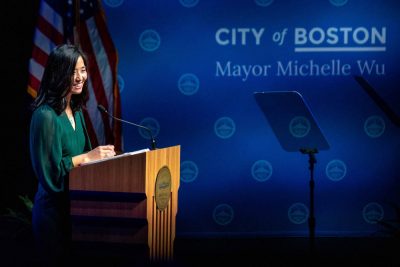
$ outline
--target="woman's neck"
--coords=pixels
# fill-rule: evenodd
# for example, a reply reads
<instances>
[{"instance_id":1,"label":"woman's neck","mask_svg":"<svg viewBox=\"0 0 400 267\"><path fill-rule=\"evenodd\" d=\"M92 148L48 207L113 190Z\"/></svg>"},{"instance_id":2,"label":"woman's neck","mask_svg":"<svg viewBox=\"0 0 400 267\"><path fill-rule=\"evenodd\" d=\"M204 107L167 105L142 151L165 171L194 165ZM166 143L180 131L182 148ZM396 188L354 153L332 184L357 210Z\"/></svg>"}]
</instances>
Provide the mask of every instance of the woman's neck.
<instances>
[{"instance_id":1,"label":"woman's neck","mask_svg":"<svg viewBox=\"0 0 400 267\"><path fill-rule=\"evenodd\" d=\"M71 99L70 96L67 96L66 100L67 102L66 106L65 111L67 114L72 114L72 109L70 103Z\"/></svg>"},{"instance_id":2,"label":"woman's neck","mask_svg":"<svg viewBox=\"0 0 400 267\"><path fill-rule=\"evenodd\" d=\"M66 98L67 105L66 106L66 111L68 111L72 112L72 109L70 104L71 102L71 95L68 95Z\"/></svg>"}]
</instances>

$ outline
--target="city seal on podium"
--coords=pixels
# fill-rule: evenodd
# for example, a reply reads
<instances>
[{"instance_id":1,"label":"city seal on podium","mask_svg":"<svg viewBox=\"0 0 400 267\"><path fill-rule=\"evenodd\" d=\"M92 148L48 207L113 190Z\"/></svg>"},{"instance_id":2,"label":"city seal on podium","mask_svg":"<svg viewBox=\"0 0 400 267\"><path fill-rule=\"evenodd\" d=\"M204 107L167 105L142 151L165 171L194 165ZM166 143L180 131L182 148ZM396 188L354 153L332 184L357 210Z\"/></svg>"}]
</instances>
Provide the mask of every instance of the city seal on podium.
<instances>
[{"instance_id":1,"label":"city seal on podium","mask_svg":"<svg viewBox=\"0 0 400 267\"><path fill-rule=\"evenodd\" d=\"M167 166L163 166L158 172L156 179L155 188L155 199L157 207L157 209L162 210L164 210L168 205L169 200L171 195L171 173L168 167Z\"/></svg>"}]
</instances>

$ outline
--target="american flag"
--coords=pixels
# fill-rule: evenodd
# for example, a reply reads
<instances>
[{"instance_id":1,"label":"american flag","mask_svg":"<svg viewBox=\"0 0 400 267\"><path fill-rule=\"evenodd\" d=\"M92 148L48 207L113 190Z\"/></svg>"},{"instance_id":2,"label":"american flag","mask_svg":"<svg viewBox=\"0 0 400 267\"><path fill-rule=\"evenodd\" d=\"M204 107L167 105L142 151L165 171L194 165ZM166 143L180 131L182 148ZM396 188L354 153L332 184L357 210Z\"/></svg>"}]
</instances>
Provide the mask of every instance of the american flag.
<instances>
[{"instance_id":1,"label":"american flag","mask_svg":"<svg viewBox=\"0 0 400 267\"><path fill-rule=\"evenodd\" d=\"M98 111L97 105L101 104L114 116L120 118L121 113L120 98L117 77L117 68L118 56L106 24L105 15L100 1L92 0L41 0L40 4L37 24L35 29L33 50L29 65L29 75L28 92L32 97L36 97L49 53L56 46L63 43L73 43L79 45L86 54L88 61L89 80L88 78L89 100L86 106L87 108L83 110L92 146L108 144L114 144L116 151L122 151L122 134L121 123Z\"/></svg>"}]
</instances>

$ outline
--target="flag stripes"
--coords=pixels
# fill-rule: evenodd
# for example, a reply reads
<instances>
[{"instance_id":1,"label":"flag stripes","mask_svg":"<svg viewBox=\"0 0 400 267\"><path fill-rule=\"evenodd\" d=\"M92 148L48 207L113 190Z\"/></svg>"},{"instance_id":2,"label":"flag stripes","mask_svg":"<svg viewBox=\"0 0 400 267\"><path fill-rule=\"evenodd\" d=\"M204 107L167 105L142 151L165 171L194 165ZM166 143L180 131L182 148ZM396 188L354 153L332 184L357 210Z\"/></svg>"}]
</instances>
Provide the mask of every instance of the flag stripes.
<instances>
[{"instance_id":1,"label":"flag stripes","mask_svg":"<svg viewBox=\"0 0 400 267\"><path fill-rule=\"evenodd\" d=\"M113 120L105 114L100 114L96 106L100 104L107 108L108 112L117 117L121 116L120 98L117 77L117 70L118 56L105 22L105 15L100 1L92 0L65 0L61 1L47 0L41 0L39 14L34 37L34 45L29 67L29 76L28 93L34 97L36 97L47 60L49 54L56 45L74 42L81 47L87 56L89 77L88 81L89 97L84 114L91 141L93 146L105 144L114 144L116 151L122 151L122 134L120 122Z\"/></svg>"}]
</instances>

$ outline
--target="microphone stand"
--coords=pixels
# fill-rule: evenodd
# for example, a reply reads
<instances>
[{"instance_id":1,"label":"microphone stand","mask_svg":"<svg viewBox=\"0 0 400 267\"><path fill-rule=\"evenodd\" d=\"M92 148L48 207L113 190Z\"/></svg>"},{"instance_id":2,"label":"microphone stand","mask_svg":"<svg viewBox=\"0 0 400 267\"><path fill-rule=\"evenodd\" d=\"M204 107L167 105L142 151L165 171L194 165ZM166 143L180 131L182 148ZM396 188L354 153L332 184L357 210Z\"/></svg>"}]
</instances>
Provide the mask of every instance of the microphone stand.
<instances>
[{"instance_id":1,"label":"microphone stand","mask_svg":"<svg viewBox=\"0 0 400 267\"><path fill-rule=\"evenodd\" d=\"M156 142L154 138L150 129L149 128L142 125L137 124L121 119L114 117L113 118L115 119L122 122L132 125L136 126L143 129L147 131L150 136L151 144L151 149L154 150L156 149ZM107 114L111 116L108 112Z\"/></svg>"},{"instance_id":2,"label":"microphone stand","mask_svg":"<svg viewBox=\"0 0 400 267\"><path fill-rule=\"evenodd\" d=\"M309 183L310 191L310 212L308 220L309 232L309 246L311 257L313 256L315 248L315 232L316 222L314 214L314 188L315 184L314 179L314 166L316 162L315 154L319 152L316 148L312 149L308 148L301 148L300 151L303 154L307 154L309 157L308 163L309 161L310 179Z\"/></svg>"},{"instance_id":3,"label":"microphone stand","mask_svg":"<svg viewBox=\"0 0 400 267\"><path fill-rule=\"evenodd\" d=\"M109 113L102 105L98 105L98 109L102 112L106 113L107 115L116 120L119 121L135 126L143 129L147 131L150 136L151 142L151 150L155 150L156 148L156 142L150 129L149 128L142 125L137 124L121 119L114 116Z\"/></svg>"}]
</instances>

